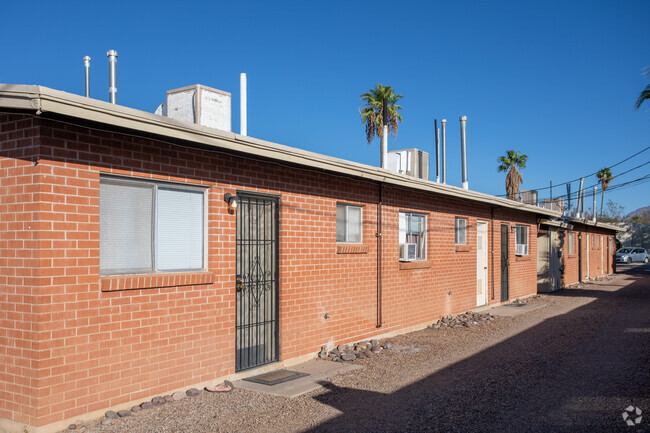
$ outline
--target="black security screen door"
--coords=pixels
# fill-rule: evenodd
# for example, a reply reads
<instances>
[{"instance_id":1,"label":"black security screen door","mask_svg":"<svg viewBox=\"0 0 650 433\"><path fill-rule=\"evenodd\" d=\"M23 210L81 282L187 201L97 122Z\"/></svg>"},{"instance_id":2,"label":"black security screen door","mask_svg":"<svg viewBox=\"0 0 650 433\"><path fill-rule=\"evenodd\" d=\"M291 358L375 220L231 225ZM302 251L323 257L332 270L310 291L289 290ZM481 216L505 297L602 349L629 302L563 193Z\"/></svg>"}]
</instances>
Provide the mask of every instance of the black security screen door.
<instances>
[{"instance_id":1,"label":"black security screen door","mask_svg":"<svg viewBox=\"0 0 650 433\"><path fill-rule=\"evenodd\" d=\"M278 334L278 277L279 273L278 214L278 199L273 197L239 194L240 203L237 212L236 247L236 370L240 371L277 361L279 349Z\"/></svg>"},{"instance_id":2,"label":"black security screen door","mask_svg":"<svg viewBox=\"0 0 650 433\"><path fill-rule=\"evenodd\" d=\"M509 272L509 252L508 247L509 245L508 238L509 240L508 225L503 224L501 227L501 302L509 300L509 280L508 276Z\"/></svg>"}]
</instances>

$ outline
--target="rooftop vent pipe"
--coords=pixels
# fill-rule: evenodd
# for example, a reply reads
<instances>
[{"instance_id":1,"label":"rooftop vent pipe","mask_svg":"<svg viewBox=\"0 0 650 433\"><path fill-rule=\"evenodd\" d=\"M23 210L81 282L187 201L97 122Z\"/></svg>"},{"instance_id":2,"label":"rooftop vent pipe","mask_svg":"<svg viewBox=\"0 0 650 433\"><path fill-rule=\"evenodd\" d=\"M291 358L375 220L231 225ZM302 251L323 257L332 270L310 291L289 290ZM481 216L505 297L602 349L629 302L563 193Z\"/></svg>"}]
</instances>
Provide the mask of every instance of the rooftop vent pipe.
<instances>
[{"instance_id":1,"label":"rooftop vent pipe","mask_svg":"<svg viewBox=\"0 0 650 433\"><path fill-rule=\"evenodd\" d=\"M458 119L460 120L461 148L462 174L462 189L468 189L467 159L466 148L466 126L467 116L462 116Z\"/></svg>"},{"instance_id":2,"label":"rooftop vent pipe","mask_svg":"<svg viewBox=\"0 0 650 433\"><path fill-rule=\"evenodd\" d=\"M597 200L597 188L595 185L593 188L593 212L592 221L595 222L596 222L596 216L597 208L596 210Z\"/></svg>"},{"instance_id":3,"label":"rooftop vent pipe","mask_svg":"<svg viewBox=\"0 0 650 433\"><path fill-rule=\"evenodd\" d=\"M241 73L240 78L240 135L247 136L247 79L245 73Z\"/></svg>"},{"instance_id":4,"label":"rooftop vent pipe","mask_svg":"<svg viewBox=\"0 0 650 433\"><path fill-rule=\"evenodd\" d=\"M442 136L441 140L442 144L441 147L441 155L442 177L442 183L446 185L446 123L446 119L441 119L441 136Z\"/></svg>"},{"instance_id":5,"label":"rooftop vent pipe","mask_svg":"<svg viewBox=\"0 0 650 433\"><path fill-rule=\"evenodd\" d=\"M579 219L584 211L584 189L583 191L584 178L580 178L578 193L576 207L577 211L575 216Z\"/></svg>"},{"instance_id":6,"label":"rooftop vent pipe","mask_svg":"<svg viewBox=\"0 0 650 433\"><path fill-rule=\"evenodd\" d=\"M91 57L87 56L84 56L83 58L85 69L85 97L89 97L89 87L90 89L89 80L89 75L90 63Z\"/></svg>"},{"instance_id":7,"label":"rooftop vent pipe","mask_svg":"<svg viewBox=\"0 0 650 433\"><path fill-rule=\"evenodd\" d=\"M437 119L434 119L435 139L435 147L436 169L436 182L440 183L440 172L439 165L440 155L439 151L440 143L440 136L438 127L437 123Z\"/></svg>"},{"instance_id":8,"label":"rooftop vent pipe","mask_svg":"<svg viewBox=\"0 0 650 433\"><path fill-rule=\"evenodd\" d=\"M109 60L109 102L113 104L117 104L116 97L117 93L116 74L116 65L118 56L118 52L115 50L111 50L107 52L107 56Z\"/></svg>"}]
</instances>

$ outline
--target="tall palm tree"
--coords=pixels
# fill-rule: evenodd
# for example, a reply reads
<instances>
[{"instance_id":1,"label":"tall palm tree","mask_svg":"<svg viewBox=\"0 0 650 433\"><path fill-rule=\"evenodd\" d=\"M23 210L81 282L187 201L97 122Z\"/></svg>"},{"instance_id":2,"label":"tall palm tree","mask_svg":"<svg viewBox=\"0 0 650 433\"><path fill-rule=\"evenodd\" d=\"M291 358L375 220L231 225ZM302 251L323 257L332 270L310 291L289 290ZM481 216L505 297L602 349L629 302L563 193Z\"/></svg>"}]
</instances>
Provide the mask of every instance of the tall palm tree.
<instances>
[{"instance_id":1,"label":"tall palm tree","mask_svg":"<svg viewBox=\"0 0 650 433\"><path fill-rule=\"evenodd\" d=\"M650 99L650 84L646 86L644 90L642 90L635 104L635 109L639 109L642 103L646 100Z\"/></svg>"},{"instance_id":2,"label":"tall palm tree","mask_svg":"<svg viewBox=\"0 0 650 433\"><path fill-rule=\"evenodd\" d=\"M637 100L635 104L635 109L638 110L644 101L650 99L650 84L645 87L645 89L641 91ZM643 75L650 74L650 66L644 68Z\"/></svg>"},{"instance_id":3,"label":"tall palm tree","mask_svg":"<svg viewBox=\"0 0 650 433\"><path fill-rule=\"evenodd\" d=\"M498 167L498 172L508 171L506 178L506 188L507 198L513 200L518 200L520 183L523 183L523 179L519 170L525 168L527 159L527 154L520 155L520 151L508 150L505 156L501 156L497 159L500 164Z\"/></svg>"},{"instance_id":4,"label":"tall palm tree","mask_svg":"<svg viewBox=\"0 0 650 433\"><path fill-rule=\"evenodd\" d=\"M398 127L398 123L402 121L402 117L399 111L403 108L396 103L403 98L403 95L396 95L392 87L380 84L376 84L374 88L364 93L360 96L365 105L360 108L360 114L365 127L368 144L370 144L375 136L381 139L383 135L383 126L387 124L389 133L392 131L395 138Z\"/></svg>"},{"instance_id":5,"label":"tall palm tree","mask_svg":"<svg viewBox=\"0 0 650 433\"><path fill-rule=\"evenodd\" d=\"M609 168L606 167L597 172L596 176L601 184L602 191L601 198L601 204L600 217L602 218L603 214L603 210L604 194L607 189L609 184L614 177Z\"/></svg>"}]
</instances>

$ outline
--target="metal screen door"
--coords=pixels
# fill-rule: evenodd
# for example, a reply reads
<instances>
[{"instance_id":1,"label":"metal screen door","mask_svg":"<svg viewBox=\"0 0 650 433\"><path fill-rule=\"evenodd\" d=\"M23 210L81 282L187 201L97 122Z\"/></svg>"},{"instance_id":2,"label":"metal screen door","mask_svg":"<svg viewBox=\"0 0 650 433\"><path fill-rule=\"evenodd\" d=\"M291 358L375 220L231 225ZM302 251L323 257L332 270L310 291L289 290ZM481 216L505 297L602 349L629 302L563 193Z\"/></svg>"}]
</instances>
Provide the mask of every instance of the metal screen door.
<instances>
[{"instance_id":1,"label":"metal screen door","mask_svg":"<svg viewBox=\"0 0 650 433\"><path fill-rule=\"evenodd\" d=\"M236 370L240 371L277 361L279 349L278 332L278 311L279 244L278 239L278 199L274 197L238 194L240 201L237 212L236 245Z\"/></svg>"}]
</instances>

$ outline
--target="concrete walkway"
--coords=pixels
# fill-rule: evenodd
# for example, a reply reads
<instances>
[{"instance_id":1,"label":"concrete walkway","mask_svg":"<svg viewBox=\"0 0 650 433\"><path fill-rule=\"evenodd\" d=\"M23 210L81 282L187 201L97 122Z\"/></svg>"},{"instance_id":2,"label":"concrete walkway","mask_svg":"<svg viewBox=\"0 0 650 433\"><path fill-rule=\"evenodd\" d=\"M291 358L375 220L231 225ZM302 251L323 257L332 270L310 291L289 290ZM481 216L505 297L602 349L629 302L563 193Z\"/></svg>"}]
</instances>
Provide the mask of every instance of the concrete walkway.
<instances>
[{"instance_id":1,"label":"concrete walkway","mask_svg":"<svg viewBox=\"0 0 650 433\"><path fill-rule=\"evenodd\" d=\"M322 387L322 385L318 382L329 381L334 377L340 374L356 370L366 368L360 365L340 363L315 359L287 368L289 370L308 374L310 375L293 380L275 385L269 385L261 384L244 380L234 381L233 385L238 388L271 395L293 398L312 391Z\"/></svg>"}]
</instances>

